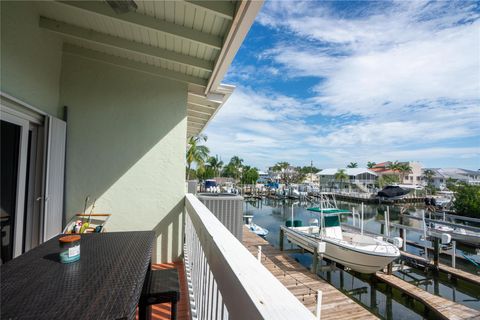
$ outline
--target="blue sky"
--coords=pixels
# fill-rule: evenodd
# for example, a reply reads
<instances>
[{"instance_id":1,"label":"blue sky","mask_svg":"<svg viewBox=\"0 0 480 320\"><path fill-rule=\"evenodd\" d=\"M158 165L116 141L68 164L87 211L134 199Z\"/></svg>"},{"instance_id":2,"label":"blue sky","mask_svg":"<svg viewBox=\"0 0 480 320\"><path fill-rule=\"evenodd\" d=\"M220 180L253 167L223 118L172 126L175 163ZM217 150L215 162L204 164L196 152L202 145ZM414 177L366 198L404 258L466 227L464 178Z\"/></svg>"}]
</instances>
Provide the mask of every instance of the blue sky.
<instances>
[{"instance_id":1,"label":"blue sky","mask_svg":"<svg viewBox=\"0 0 480 320\"><path fill-rule=\"evenodd\" d=\"M226 162L234 155L240 156L247 163L262 169L282 160L295 165L309 165L311 159L316 167L342 167L353 161L364 167L367 161L381 162L386 160L421 161L425 167L459 167L480 170L480 2L372 1L353 2L347 1L266 1L223 81L237 86L235 91L207 128L208 144L212 154L217 154Z\"/></svg>"}]
</instances>

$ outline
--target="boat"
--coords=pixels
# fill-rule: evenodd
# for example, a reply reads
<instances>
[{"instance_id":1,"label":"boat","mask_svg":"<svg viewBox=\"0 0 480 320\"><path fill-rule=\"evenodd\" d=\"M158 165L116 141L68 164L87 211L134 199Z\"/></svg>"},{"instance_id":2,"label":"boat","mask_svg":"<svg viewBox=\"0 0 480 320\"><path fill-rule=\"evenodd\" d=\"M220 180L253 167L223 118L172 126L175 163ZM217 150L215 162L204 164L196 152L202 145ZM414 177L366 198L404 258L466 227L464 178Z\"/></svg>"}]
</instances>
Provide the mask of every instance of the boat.
<instances>
[{"instance_id":1,"label":"boat","mask_svg":"<svg viewBox=\"0 0 480 320\"><path fill-rule=\"evenodd\" d=\"M440 232L450 234L453 240L477 246L480 245L480 233L472 231L459 227L454 228L449 226L437 223L433 223L431 228Z\"/></svg>"},{"instance_id":2,"label":"boat","mask_svg":"<svg viewBox=\"0 0 480 320\"><path fill-rule=\"evenodd\" d=\"M244 219L248 222L244 225L248 228L248 230L256 234L261 237L266 237L267 234L268 236L269 231L266 229L252 222L253 216L244 216Z\"/></svg>"},{"instance_id":3,"label":"boat","mask_svg":"<svg viewBox=\"0 0 480 320\"><path fill-rule=\"evenodd\" d=\"M261 237L265 237L267 236L269 232L268 230L257 225L253 223L251 223L247 225L248 230L256 234Z\"/></svg>"},{"instance_id":4,"label":"boat","mask_svg":"<svg viewBox=\"0 0 480 320\"><path fill-rule=\"evenodd\" d=\"M380 237L374 237L369 235L342 231L339 217L343 214L352 214L351 211L339 209L335 206L331 206L324 207L321 200L321 206L307 209L308 210L320 216L320 221L319 226L293 227L288 228L302 234L305 237L325 243L325 250L323 256L344 266L360 273L370 274L382 269L391 262L400 257L400 250L394 245L385 241Z\"/></svg>"},{"instance_id":5,"label":"boat","mask_svg":"<svg viewBox=\"0 0 480 320\"><path fill-rule=\"evenodd\" d=\"M390 185L385 187L377 193L377 196L383 198L390 198L388 199L396 198L400 198L404 196L410 192L410 191L397 185Z\"/></svg>"}]
</instances>

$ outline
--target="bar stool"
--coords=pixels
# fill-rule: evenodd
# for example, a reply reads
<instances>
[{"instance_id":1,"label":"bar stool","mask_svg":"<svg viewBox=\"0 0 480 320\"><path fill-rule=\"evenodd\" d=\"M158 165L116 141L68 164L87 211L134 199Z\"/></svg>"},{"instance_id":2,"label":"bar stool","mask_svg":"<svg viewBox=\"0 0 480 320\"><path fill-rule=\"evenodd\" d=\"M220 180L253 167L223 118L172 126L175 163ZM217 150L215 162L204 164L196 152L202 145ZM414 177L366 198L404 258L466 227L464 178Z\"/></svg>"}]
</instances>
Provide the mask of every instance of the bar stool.
<instances>
[{"instance_id":1,"label":"bar stool","mask_svg":"<svg viewBox=\"0 0 480 320\"><path fill-rule=\"evenodd\" d=\"M139 320L150 319L151 312L148 312L149 306L160 303L171 302L171 319L176 319L176 305L180 298L179 282L177 269L171 269L151 270L149 279L144 285L139 304Z\"/></svg>"}]
</instances>

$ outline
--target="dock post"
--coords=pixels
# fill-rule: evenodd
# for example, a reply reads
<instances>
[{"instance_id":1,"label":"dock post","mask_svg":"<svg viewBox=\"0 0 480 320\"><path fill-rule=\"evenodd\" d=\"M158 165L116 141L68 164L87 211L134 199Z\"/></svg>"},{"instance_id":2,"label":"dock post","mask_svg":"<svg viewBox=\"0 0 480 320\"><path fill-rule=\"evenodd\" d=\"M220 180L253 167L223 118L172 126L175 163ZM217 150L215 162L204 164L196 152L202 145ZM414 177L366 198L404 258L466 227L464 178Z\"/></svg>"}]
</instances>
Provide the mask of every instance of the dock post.
<instances>
[{"instance_id":1,"label":"dock post","mask_svg":"<svg viewBox=\"0 0 480 320\"><path fill-rule=\"evenodd\" d=\"M311 272L315 274L317 273L318 259L318 251L315 247L313 255L313 260L312 265Z\"/></svg>"},{"instance_id":2,"label":"dock post","mask_svg":"<svg viewBox=\"0 0 480 320\"><path fill-rule=\"evenodd\" d=\"M386 215L386 219L385 224L386 222L385 231L385 235L388 237L390 237L390 215L389 206L387 206Z\"/></svg>"},{"instance_id":3,"label":"dock post","mask_svg":"<svg viewBox=\"0 0 480 320\"><path fill-rule=\"evenodd\" d=\"M321 290L317 290L317 297L316 314L316 320L320 320L321 318L321 312L322 296L322 292Z\"/></svg>"},{"instance_id":4,"label":"dock post","mask_svg":"<svg viewBox=\"0 0 480 320\"><path fill-rule=\"evenodd\" d=\"M452 267L455 268L456 268L456 240L453 240L452 243Z\"/></svg>"},{"instance_id":5,"label":"dock post","mask_svg":"<svg viewBox=\"0 0 480 320\"><path fill-rule=\"evenodd\" d=\"M404 227L402 230L401 228L401 233L403 241L402 246L403 251L406 251L407 245L407 241L406 230Z\"/></svg>"},{"instance_id":6,"label":"dock post","mask_svg":"<svg viewBox=\"0 0 480 320\"><path fill-rule=\"evenodd\" d=\"M364 219L364 204L362 201L361 206L361 234L363 235Z\"/></svg>"},{"instance_id":7,"label":"dock post","mask_svg":"<svg viewBox=\"0 0 480 320\"><path fill-rule=\"evenodd\" d=\"M425 254L425 258L428 262L428 252L427 235L427 229L425 217L425 210L422 210L422 223L424 247Z\"/></svg>"},{"instance_id":8,"label":"dock post","mask_svg":"<svg viewBox=\"0 0 480 320\"><path fill-rule=\"evenodd\" d=\"M387 273L388 275L392 275L393 273L393 262L392 262L388 264L387 267Z\"/></svg>"},{"instance_id":9,"label":"dock post","mask_svg":"<svg viewBox=\"0 0 480 320\"><path fill-rule=\"evenodd\" d=\"M258 253L257 257L259 262L261 262L262 254L262 246L258 246Z\"/></svg>"},{"instance_id":10,"label":"dock post","mask_svg":"<svg viewBox=\"0 0 480 320\"><path fill-rule=\"evenodd\" d=\"M280 228L279 239L279 243L280 251L283 251L284 249L284 232L282 228Z\"/></svg>"},{"instance_id":11,"label":"dock post","mask_svg":"<svg viewBox=\"0 0 480 320\"><path fill-rule=\"evenodd\" d=\"M440 242L438 238L434 238L433 242L434 248L434 257L433 259L435 267L437 267L438 269L439 263L440 246Z\"/></svg>"}]
</instances>

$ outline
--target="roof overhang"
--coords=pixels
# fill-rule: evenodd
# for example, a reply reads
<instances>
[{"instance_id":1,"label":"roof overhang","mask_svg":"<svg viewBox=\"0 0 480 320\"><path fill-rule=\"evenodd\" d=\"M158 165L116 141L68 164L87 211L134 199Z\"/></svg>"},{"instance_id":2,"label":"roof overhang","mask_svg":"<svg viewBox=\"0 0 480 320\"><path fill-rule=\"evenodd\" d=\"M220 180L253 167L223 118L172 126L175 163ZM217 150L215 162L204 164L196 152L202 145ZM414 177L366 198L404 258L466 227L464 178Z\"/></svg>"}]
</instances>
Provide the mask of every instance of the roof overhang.
<instances>
[{"instance_id":1,"label":"roof overhang","mask_svg":"<svg viewBox=\"0 0 480 320\"><path fill-rule=\"evenodd\" d=\"M104 1L47 1L35 2L40 11L39 28L59 35L64 39L63 54L80 56L171 79L188 84L187 135L191 136L201 132L233 92L234 86L220 84L262 5L263 1L230 0L222 1L198 1L194 0L176 1L152 1L134 0L138 7L122 13L115 10Z\"/></svg>"}]
</instances>

